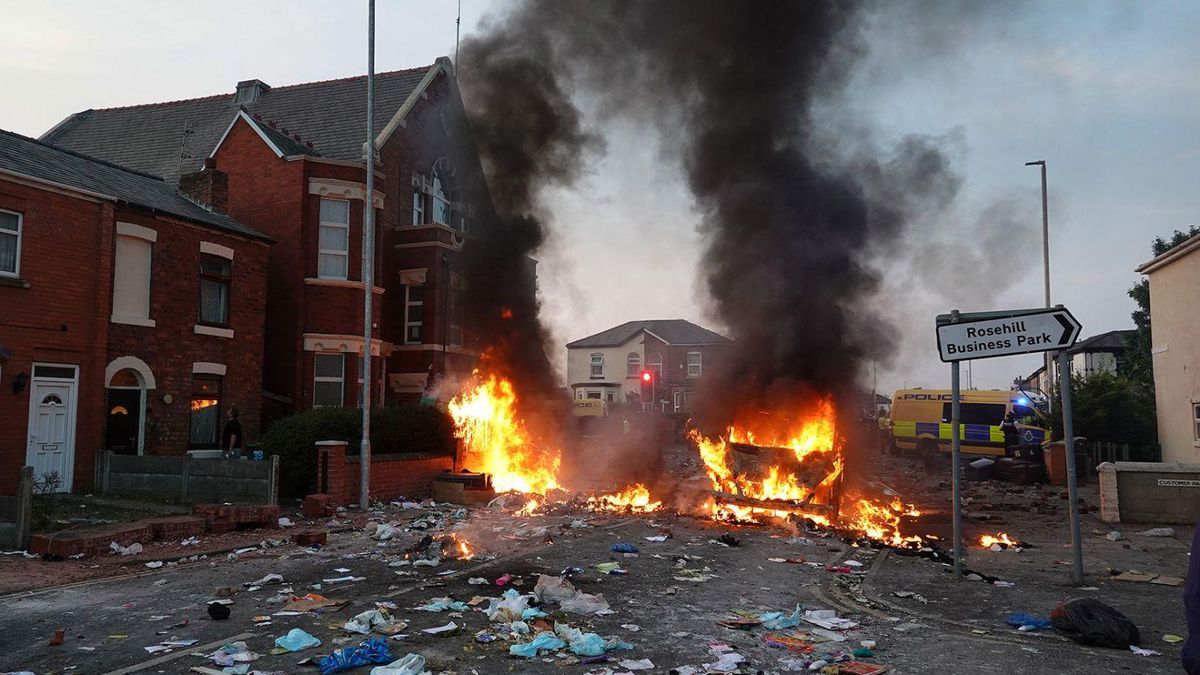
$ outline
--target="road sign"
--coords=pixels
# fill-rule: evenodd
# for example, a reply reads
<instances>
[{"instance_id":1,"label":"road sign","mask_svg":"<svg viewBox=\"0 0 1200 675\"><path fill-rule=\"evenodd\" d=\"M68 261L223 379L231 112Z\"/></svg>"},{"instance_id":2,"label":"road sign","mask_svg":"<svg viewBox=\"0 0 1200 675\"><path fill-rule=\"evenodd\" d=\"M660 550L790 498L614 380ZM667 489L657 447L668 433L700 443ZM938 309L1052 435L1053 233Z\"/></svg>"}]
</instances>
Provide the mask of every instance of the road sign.
<instances>
[{"instance_id":1,"label":"road sign","mask_svg":"<svg viewBox=\"0 0 1200 675\"><path fill-rule=\"evenodd\" d=\"M982 359L1018 354L1062 350L1072 346L1080 335L1081 325L1064 307L1049 308L941 315L937 316L937 337L941 361L946 362Z\"/></svg>"}]
</instances>

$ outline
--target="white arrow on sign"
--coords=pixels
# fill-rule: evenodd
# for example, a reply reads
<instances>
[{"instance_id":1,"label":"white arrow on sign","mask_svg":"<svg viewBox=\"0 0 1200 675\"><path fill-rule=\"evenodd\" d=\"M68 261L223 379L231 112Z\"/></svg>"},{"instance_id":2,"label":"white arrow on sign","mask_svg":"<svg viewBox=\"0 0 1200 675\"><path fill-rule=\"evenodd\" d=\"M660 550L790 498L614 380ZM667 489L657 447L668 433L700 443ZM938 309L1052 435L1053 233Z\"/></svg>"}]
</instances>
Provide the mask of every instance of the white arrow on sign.
<instances>
[{"instance_id":1,"label":"white arrow on sign","mask_svg":"<svg viewBox=\"0 0 1200 675\"><path fill-rule=\"evenodd\" d=\"M1014 310L1010 312L964 313L957 315L957 323L951 315L939 315L937 333L940 356L943 362L983 359L1009 355L1059 350L1071 347L1080 335L1081 324L1063 307L1052 309L1028 310Z\"/></svg>"}]
</instances>

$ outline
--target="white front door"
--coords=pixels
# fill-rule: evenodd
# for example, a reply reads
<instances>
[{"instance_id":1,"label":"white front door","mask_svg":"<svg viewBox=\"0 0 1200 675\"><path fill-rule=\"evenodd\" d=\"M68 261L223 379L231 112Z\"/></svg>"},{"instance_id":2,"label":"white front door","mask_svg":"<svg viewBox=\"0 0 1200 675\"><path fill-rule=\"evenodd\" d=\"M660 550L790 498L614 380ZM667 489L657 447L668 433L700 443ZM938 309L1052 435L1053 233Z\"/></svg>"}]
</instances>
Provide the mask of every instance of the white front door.
<instances>
[{"instance_id":1,"label":"white front door","mask_svg":"<svg viewBox=\"0 0 1200 675\"><path fill-rule=\"evenodd\" d=\"M43 491L68 492L72 488L75 451L75 437L77 370L75 366L51 366L35 364L31 388L27 464L34 468L34 480L43 485Z\"/></svg>"}]
</instances>

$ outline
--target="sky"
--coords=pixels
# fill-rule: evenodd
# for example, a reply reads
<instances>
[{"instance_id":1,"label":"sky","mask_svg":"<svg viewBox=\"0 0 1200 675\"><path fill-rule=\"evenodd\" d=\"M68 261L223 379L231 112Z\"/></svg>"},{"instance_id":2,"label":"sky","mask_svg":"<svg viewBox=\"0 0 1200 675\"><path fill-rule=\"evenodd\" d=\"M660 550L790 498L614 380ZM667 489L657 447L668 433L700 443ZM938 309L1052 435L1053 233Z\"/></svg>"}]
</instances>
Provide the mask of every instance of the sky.
<instances>
[{"instance_id":1,"label":"sky","mask_svg":"<svg viewBox=\"0 0 1200 675\"><path fill-rule=\"evenodd\" d=\"M895 328L897 351L875 367L880 392L905 386L948 387L949 369L937 359L933 317L954 308L969 311L1041 306L1043 299L1039 174L1027 161L1045 159L1048 166L1052 302L1066 305L1084 325L1083 336L1132 326L1127 289L1139 280L1133 269L1150 258L1150 240L1200 222L1200 39L1200 2L998 2L996 12L966 13L931 26L913 4L886 3L865 30L868 51L832 107L833 117L857 125L841 140L866 138L883 150L912 133L944 138L964 184L952 208L913 225L908 237L876 255L882 291L866 309ZM0 80L7 105L0 105L0 128L37 137L73 111L230 93L237 81L256 78L277 86L365 73L366 2L174 0L170 3L0 0L8 29L0 47ZM663 156L651 131L621 121L602 126L608 149L577 185L543 194L554 228L538 259L544 315L559 345L635 318L685 318L721 331L698 280L701 245L697 217L677 167ZM378 0L376 71L422 66L454 51L456 4L451 0ZM1005 387L1040 364L1038 355L973 362L969 380L976 388ZM505 0L463 0L462 35L476 31L486 16L506 9Z\"/></svg>"}]
</instances>

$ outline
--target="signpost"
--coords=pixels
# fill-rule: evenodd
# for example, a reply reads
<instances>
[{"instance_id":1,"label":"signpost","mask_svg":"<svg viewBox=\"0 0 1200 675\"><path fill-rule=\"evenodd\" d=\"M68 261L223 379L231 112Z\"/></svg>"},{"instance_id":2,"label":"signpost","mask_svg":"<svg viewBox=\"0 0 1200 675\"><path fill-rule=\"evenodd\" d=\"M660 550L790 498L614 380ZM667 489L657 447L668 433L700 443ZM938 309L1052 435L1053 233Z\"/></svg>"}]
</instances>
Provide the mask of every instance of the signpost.
<instances>
[{"instance_id":1,"label":"signpost","mask_svg":"<svg viewBox=\"0 0 1200 675\"><path fill-rule=\"evenodd\" d=\"M962 535L960 457L961 447L960 361L1039 352L1057 351L1059 368L1066 451L1066 464L1074 556L1073 579L1076 583L1082 582L1082 553L1075 467L1073 428L1071 416L1070 379L1066 351L1077 340L1082 326L1061 304L1054 308L1045 308L969 313L953 312L937 316L937 339L941 361L951 363L952 411L953 530L954 570L956 577L962 577Z\"/></svg>"}]
</instances>

